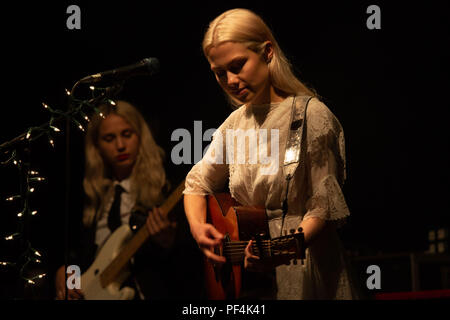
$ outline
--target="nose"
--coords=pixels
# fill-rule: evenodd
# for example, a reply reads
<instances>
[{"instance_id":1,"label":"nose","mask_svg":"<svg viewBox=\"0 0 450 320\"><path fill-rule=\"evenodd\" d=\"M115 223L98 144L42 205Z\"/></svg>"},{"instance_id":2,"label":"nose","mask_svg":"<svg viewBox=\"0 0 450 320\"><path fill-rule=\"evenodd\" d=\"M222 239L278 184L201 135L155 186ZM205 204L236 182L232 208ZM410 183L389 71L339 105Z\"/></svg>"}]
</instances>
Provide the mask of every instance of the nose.
<instances>
[{"instance_id":1,"label":"nose","mask_svg":"<svg viewBox=\"0 0 450 320\"><path fill-rule=\"evenodd\" d=\"M227 73L227 85L230 87L237 87L239 83L239 79L237 75L238 74L233 73L229 71Z\"/></svg>"},{"instance_id":2,"label":"nose","mask_svg":"<svg viewBox=\"0 0 450 320\"><path fill-rule=\"evenodd\" d=\"M121 151L125 150L126 144L125 146L125 141L120 137L119 136L116 140L116 149L119 151Z\"/></svg>"}]
</instances>

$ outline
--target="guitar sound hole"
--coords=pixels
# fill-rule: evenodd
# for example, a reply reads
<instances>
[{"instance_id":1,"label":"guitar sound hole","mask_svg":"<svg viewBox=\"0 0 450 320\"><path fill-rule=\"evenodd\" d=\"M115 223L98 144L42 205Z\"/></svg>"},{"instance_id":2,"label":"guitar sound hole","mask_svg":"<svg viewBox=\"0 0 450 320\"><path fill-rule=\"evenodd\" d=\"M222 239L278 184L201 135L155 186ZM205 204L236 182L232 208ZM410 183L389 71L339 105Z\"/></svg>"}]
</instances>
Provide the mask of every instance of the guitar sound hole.
<instances>
[{"instance_id":1,"label":"guitar sound hole","mask_svg":"<svg viewBox=\"0 0 450 320\"><path fill-rule=\"evenodd\" d=\"M95 275L97 275L99 271L99 269L95 269L94 274Z\"/></svg>"}]
</instances>

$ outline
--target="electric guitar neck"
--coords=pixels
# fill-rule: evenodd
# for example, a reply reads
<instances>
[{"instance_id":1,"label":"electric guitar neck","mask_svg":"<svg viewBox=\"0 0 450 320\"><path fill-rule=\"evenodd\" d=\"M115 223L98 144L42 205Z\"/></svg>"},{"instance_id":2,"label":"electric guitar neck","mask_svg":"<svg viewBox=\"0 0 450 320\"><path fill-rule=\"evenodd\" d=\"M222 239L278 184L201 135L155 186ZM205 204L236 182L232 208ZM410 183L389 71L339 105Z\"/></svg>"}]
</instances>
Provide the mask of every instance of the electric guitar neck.
<instances>
[{"instance_id":1,"label":"electric guitar neck","mask_svg":"<svg viewBox=\"0 0 450 320\"><path fill-rule=\"evenodd\" d=\"M143 225L129 242L125 246L122 250L114 259L103 271L100 276L100 283L104 288L114 281L126 266L130 260L141 246L147 241L150 235L146 225ZM174 207L182 197L185 184L184 179L165 201L160 208L164 213L168 214Z\"/></svg>"}]
</instances>

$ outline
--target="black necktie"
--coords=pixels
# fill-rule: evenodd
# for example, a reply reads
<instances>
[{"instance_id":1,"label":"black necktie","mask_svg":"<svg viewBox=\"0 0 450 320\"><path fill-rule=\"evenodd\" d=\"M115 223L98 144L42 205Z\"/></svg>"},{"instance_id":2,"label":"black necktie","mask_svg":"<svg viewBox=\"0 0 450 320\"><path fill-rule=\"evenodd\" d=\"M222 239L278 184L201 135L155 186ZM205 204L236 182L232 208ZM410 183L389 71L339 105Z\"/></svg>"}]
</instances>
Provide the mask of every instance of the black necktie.
<instances>
[{"instance_id":1,"label":"black necktie","mask_svg":"<svg viewBox=\"0 0 450 320\"><path fill-rule=\"evenodd\" d=\"M108 226L112 234L114 230L121 226L122 222L121 221L120 211L121 201L121 195L124 190L120 185L116 185L114 199L110 210L108 216Z\"/></svg>"}]
</instances>

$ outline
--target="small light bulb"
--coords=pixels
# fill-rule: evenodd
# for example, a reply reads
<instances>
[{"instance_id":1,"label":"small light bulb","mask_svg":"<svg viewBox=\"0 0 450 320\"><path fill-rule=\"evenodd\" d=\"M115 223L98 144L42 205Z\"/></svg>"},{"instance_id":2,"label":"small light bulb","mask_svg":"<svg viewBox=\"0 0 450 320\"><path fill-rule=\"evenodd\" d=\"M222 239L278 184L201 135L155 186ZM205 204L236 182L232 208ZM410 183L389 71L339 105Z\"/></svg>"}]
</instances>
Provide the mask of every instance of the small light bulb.
<instances>
[{"instance_id":1,"label":"small light bulb","mask_svg":"<svg viewBox=\"0 0 450 320\"><path fill-rule=\"evenodd\" d=\"M89 89L93 91L94 89L95 91L95 87L94 86L90 86Z\"/></svg>"},{"instance_id":2,"label":"small light bulb","mask_svg":"<svg viewBox=\"0 0 450 320\"><path fill-rule=\"evenodd\" d=\"M37 210L35 210L31 212L31 216L32 214L33 216L37 214Z\"/></svg>"},{"instance_id":3,"label":"small light bulb","mask_svg":"<svg viewBox=\"0 0 450 320\"><path fill-rule=\"evenodd\" d=\"M35 253L34 251L35 255L40 256L42 255L37 251L35 249Z\"/></svg>"},{"instance_id":4,"label":"small light bulb","mask_svg":"<svg viewBox=\"0 0 450 320\"><path fill-rule=\"evenodd\" d=\"M48 109L49 108L47 104L43 103L42 104L45 109Z\"/></svg>"},{"instance_id":5,"label":"small light bulb","mask_svg":"<svg viewBox=\"0 0 450 320\"><path fill-rule=\"evenodd\" d=\"M29 189L29 192L33 193L35 191L35 187L34 189L33 187Z\"/></svg>"},{"instance_id":6,"label":"small light bulb","mask_svg":"<svg viewBox=\"0 0 450 320\"><path fill-rule=\"evenodd\" d=\"M71 93L70 92L68 89L65 89L67 95L70 96Z\"/></svg>"},{"instance_id":7,"label":"small light bulb","mask_svg":"<svg viewBox=\"0 0 450 320\"><path fill-rule=\"evenodd\" d=\"M17 214L17 217L22 217L23 216L23 212L21 212Z\"/></svg>"}]
</instances>

